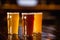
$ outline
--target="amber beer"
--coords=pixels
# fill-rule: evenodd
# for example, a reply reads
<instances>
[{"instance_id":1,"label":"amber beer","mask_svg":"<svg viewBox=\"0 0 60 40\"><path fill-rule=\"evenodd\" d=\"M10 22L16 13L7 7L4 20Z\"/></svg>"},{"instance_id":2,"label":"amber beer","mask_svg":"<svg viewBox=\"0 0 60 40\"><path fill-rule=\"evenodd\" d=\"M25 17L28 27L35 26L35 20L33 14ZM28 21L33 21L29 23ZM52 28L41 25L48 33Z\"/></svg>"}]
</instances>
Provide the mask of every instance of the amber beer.
<instances>
[{"instance_id":1,"label":"amber beer","mask_svg":"<svg viewBox=\"0 0 60 40\"><path fill-rule=\"evenodd\" d=\"M23 24L24 34L30 36L32 36L33 33L41 33L42 31L42 27L41 29L42 25L42 13L22 13L23 22L22 20Z\"/></svg>"},{"instance_id":2,"label":"amber beer","mask_svg":"<svg viewBox=\"0 0 60 40\"><path fill-rule=\"evenodd\" d=\"M24 35L28 35L31 36L33 31L33 27L34 15L30 15L23 13L22 14L23 19L22 23L24 20L24 27L23 25L24 31Z\"/></svg>"},{"instance_id":3,"label":"amber beer","mask_svg":"<svg viewBox=\"0 0 60 40\"><path fill-rule=\"evenodd\" d=\"M18 30L19 22L19 13L17 12L7 12L7 16L8 28L8 34L18 34Z\"/></svg>"},{"instance_id":4,"label":"amber beer","mask_svg":"<svg viewBox=\"0 0 60 40\"><path fill-rule=\"evenodd\" d=\"M42 12L38 12L40 13L35 13L34 16L34 23L33 26L34 24L33 29L33 40L41 40L42 28Z\"/></svg>"}]
</instances>

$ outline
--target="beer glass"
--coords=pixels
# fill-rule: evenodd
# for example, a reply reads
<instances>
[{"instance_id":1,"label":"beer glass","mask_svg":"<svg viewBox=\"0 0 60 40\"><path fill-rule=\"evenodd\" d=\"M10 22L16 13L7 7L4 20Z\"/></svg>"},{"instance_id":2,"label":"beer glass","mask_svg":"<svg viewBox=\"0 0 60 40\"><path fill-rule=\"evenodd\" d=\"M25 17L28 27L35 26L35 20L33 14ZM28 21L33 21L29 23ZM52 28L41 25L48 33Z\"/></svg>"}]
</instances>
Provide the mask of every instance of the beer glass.
<instances>
[{"instance_id":1,"label":"beer glass","mask_svg":"<svg viewBox=\"0 0 60 40\"><path fill-rule=\"evenodd\" d=\"M19 13L17 12L7 12L7 17L8 29L8 39L10 40L14 39L11 37L14 36L17 38L18 31L19 21ZM10 36L9 37L9 35L10 35Z\"/></svg>"},{"instance_id":2,"label":"beer glass","mask_svg":"<svg viewBox=\"0 0 60 40\"><path fill-rule=\"evenodd\" d=\"M22 13L22 22L23 26L22 24L24 34L25 38L26 36L29 37L30 37L30 40L32 40L31 37L35 35L36 33L38 35L42 33L42 12L37 12L39 13ZM35 38L33 39L35 40ZM39 40L40 40L40 39L39 38Z\"/></svg>"}]
</instances>

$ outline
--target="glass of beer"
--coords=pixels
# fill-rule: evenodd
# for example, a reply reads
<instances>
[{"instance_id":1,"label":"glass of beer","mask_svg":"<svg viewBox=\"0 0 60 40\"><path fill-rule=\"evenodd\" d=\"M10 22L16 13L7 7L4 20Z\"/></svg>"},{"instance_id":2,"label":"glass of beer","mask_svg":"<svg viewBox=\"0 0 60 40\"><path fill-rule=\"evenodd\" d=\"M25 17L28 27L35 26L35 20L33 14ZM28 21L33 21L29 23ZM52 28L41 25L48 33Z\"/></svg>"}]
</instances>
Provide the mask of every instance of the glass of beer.
<instances>
[{"instance_id":1,"label":"glass of beer","mask_svg":"<svg viewBox=\"0 0 60 40\"><path fill-rule=\"evenodd\" d=\"M8 38L9 40L16 39L18 34L18 30L19 22L19 13L17 12L7 12L7 17L8 29ZM14 36L16 38L11 38Z\"/></svg>"},{"instance_id":2,"label":"glass of beer","mask_svg":"<svg viewBox=\"0 0 60 40\"><path fill-rule=\"evenodd\" d=\"M35 33L39 35L40 34L42 33L42 12L37 12L39 13L22 13L22 24L24 35L25 36L29 37L34 36ZM30 39L32 40L31 37ZM34 38L34 40L35 40L35 39ZM40 39L39 38L39 40L40 40Z\"/></svg>"}]
</instances>

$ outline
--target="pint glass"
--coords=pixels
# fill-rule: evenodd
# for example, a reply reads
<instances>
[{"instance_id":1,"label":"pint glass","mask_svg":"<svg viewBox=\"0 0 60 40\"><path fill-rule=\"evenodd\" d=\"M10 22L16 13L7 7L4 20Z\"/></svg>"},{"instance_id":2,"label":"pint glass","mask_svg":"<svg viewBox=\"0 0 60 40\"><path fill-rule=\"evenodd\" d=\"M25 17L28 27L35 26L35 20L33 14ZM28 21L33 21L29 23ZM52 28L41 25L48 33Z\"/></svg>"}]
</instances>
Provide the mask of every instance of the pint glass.
<instances>
[{"instance_id":1,"label":"pint glass","mask_svg":"<svg viewBox=\"0 0 60 40\"><path fill-rule=\"evenodd\" d=\"M38 12L40 13L22 13L22 22L23 26L22 24L24 35L27 36L32 36L36 33L38 35L42 33L42 12Z\"/></svg>"},{"instance_id":2,"label":"pint glass","mask_svg":"<svg viewBox=\"0 0 60 40\"><path fill-rule=\"evenodd\" d=\"M17 12L7 12L7 17L8 29L8 35L12 35L7 37L10 39L8 40L12 40L12 36L16 35L14 36L16 37L18 33L19 19L19 13Z\"/></svg>"}]
</instances>

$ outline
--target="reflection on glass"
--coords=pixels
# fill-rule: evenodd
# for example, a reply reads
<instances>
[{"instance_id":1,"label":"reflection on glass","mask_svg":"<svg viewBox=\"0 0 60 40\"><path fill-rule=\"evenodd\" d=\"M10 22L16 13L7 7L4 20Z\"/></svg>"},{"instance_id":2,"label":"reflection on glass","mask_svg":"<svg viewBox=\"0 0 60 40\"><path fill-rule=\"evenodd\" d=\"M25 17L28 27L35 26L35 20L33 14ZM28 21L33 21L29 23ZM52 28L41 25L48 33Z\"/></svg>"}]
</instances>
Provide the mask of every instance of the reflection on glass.
<instances>
[{"instance_id":1,"label":"reflection on glass","mask_svg":"<svg viewBox=\"0 0 60 40\"><path fill-rule=\"evenodd\" d=\"M14 39L13 38L13 36L17 39L19 38L15 35L18 35L18 31L19 21L19 13L17 12L7 12L7 17L8 29L8 35L9 33L8 38L10 40Z\"/></svg>"},{"instance_id":2,"label":"reflection on glass","mask_svg":"<svg viewBox=\"0 0 60 40\"><path fill-rule=\"evenodd\" d=\"M24 31L24 36L26 36L30 38L32 40L36 40L39 39L40 40L40 38L42 31L42 13L22 13L22 22L23 26L22 24L24 30L23 33ZM32 38L33 35L33 39Z\"/></svg>"},{"instance_id":3,"label":"reflection on glass","mask_svg":"<svg viewBox=\"0 0 60 40\"><path fill-rule=\"evenodd\" d=\"M42 38L42 40L45 40L43 39L48 40L54 40L56 36L53 34L56 29L55 30L55 26L51 25L47 26L43 26Z\"/></svg>"},{"instance_id":4,"label":"reflection on glass","mask_svg":"<svg viewBox=\"0 0 60 40\"><path fill-rule=\"evenodd\" d=\"M8 40L17 40L21 39L28 40L38 40L36 39L40 40L41 39L40 36L41 38L42 28L42 12L36 13L22 13L22 17L20 18L19 14L20 13L15 12L11 13L13 12L8 12L7 14L7 18L8 28L8 32L9 36L8 34ZM19 17L20 19L21 21L20 22L20 26L19 23ZM19 37L19 38L18 39L18 37Z\"/></svg>"}]
</instances>

